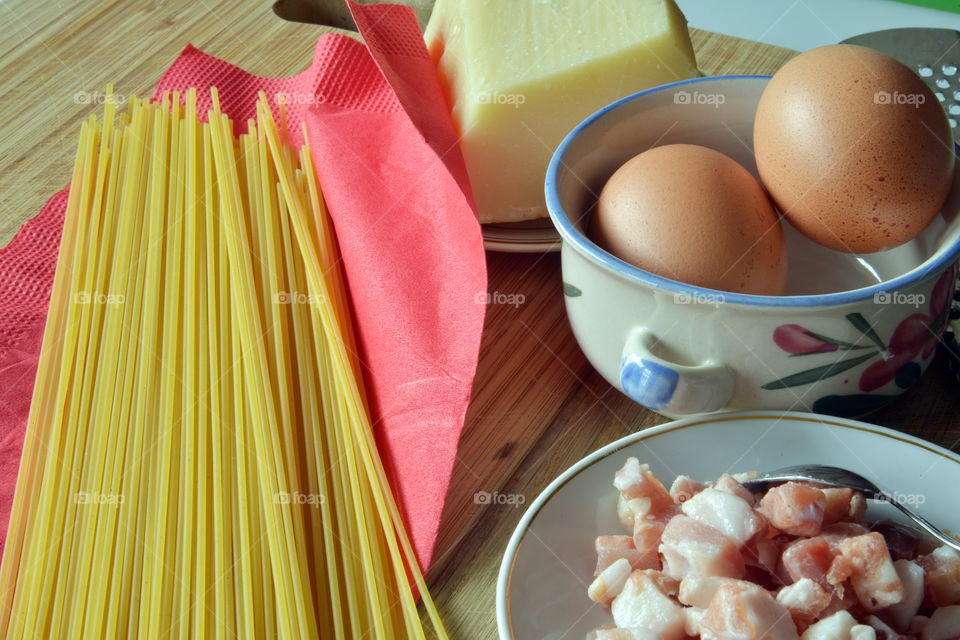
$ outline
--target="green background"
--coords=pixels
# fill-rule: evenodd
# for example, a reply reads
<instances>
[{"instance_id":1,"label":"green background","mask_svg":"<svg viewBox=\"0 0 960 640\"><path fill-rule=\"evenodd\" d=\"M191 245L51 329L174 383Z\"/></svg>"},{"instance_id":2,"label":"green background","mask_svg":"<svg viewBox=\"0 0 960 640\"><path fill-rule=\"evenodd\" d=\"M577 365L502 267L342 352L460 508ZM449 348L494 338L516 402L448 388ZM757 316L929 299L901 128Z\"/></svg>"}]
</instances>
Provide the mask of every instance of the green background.
<instances>
[{"instance_id":1,"label":"green background","mask_svg":"<svg viewBox=\"0 0 960 640\"><path fill-rule=\"evenodd\" d=\"M898 0L898 1L909 4L927 7L935 9L957 13L960 13L960 0Z\"/></svg>"}]
</instances>

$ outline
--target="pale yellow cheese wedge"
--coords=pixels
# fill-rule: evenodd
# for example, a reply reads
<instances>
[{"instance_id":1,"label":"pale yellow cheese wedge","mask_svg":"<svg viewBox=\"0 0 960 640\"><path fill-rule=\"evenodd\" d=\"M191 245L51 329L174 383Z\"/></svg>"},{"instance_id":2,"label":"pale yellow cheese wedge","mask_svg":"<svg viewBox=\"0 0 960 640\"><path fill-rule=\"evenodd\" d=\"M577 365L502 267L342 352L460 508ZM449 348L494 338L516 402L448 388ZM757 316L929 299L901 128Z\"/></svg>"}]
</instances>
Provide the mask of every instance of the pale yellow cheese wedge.
<instances>
[{"instance_id":1,"label":"pale yellow cheese wedge","mask_svg":"<svg viewBox=\"0 0 960 640\"><path fill-rule=\"evenodd\" d=\"M672 0L437 0L424 36L437 66L461 137L461 144L482 222L512 222L546 216L543 183L550 156L563 137L585 117L614 100L646 88L698 75L684 16Z\"/></svg>"}]
</instances>

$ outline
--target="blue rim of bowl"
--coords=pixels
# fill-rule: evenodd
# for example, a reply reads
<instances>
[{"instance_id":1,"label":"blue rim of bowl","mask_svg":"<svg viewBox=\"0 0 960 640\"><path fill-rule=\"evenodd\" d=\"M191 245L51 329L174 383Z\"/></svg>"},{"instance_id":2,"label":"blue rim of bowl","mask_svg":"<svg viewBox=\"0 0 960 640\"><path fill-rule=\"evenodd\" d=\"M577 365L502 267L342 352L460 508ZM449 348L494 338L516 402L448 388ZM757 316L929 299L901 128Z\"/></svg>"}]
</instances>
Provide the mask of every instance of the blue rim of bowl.
<instances>
[{"instance_id":1,"label":"blue rim of bowl","mask_svg":"<svg viewBox=\"0 0 960 640\"><path fill-rule=\"evenodd\" d=\"M545 182L545 195L549 215L564 243L568 243L587 258L630 280L639 282L675 294L719 294L726 304L779 307L812 307L841 305L868 300L876 294L906 289L944 271L960 257L960 237L952 246L927 260L904 274L867 287L828 294L785 296L764 296L720 291L683 283L648 272L621 260L606 252L576 229L570 217L561 204L557 192L557 180L567 149L583 130L622 105L647 96L690 84L741 79L771 79L770 75L722 75L681 80L641 91L622 98L606 106L589 116L568 133L555 151L548 166ZM960 188L960 181L955 180L953 188Z\"/></svg>"},{"instance_id":2,"label":"blue rim of bowl","mask_svg":"<svg viewBox=\"0 0 960 640\"><path fill-rule=\"evenodd\" d=\"M794 421L818 424L831 428L843 428L868 433L920 448L960 465L960 456L952 451L916 436L889 428L857 420L807 412L758 410L732 413L697 416L674 420L636 432L609 443L585 456L566 469L545 487L524 513L510 536L499 568L495 596L497 626L500 640L518 640L513 630L511 604L510 599L514 568L523 543L533 523L542 510L568 482L596 463L633 445L667 433L714 423L741 420L761 420Z\"/></svg>"}]
</instances>

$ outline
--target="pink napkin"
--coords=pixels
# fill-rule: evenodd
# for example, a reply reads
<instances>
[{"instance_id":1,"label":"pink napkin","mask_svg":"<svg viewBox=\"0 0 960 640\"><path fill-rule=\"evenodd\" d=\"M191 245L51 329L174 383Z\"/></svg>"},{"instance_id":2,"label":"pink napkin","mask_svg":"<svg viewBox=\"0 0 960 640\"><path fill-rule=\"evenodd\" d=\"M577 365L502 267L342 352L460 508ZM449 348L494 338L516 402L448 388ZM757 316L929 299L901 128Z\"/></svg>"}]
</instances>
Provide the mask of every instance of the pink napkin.
<instances>
[{"instance_id":1,"label":"pink napkin","mask_svg":"<svg viewBox=\"0 0 960 640\"><path fill-rule=\"evenodd\" d=\"M477 292L486 292L486 270L481 237L454 128L412 9L398 5L349 5L368 46L334 33L320 38L310 68L288 78L259 78L189 45L158 82L155 93L198 87L202 111L210 107L207 88L219 87L222 107L242 132L247 118L254 117L257 92L285 93L292 140L301 142L300 121L307 121L314 158L341 246L357 325L362 359L380 447L423 568L429 566L477 363L485 307L475 303ZM66 200L65 190L55 195L0 253L0 526L8 520Z\"/></svg>"}]
</instances>

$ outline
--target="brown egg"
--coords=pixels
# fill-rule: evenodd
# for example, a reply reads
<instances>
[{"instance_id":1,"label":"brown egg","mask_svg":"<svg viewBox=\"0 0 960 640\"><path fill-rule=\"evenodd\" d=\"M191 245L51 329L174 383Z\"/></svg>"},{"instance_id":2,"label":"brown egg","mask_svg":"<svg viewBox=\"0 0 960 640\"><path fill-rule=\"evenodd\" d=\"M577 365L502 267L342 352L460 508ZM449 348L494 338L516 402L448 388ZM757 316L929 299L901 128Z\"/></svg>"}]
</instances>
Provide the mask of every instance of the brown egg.
<instances>
[{"instance_id":1,"label":"brown egg","mask_svg":"<svg viewBox=\"0 0 960 640\"><path fill-rule=\"evenodd\" d=\"M923 230L938 213L952 184L954 159L952 138L943 110L929 88L907 67L876 50L850 45L832 45L810 50L791 60L775 74L759 101L754 130L755 151L760 177L780 211L798 229L813 240L833 249L858 253L885 250L907 242Z\"/></svg>"},{"instance_id":2,"label":"brown egg","mask_svg":"<svg viewBox=\"0 0 960 640\"><path fill-rule=\"evenodd\" d=\"M786 252L779 218L759 183L738 163L718 151L696 145L676 144L652 148L634 157L617 170L602 189L589 230L590 237L604 249L623 260L652 273L686 283L719 290L762 295L781 295L784 291L786 280Z\"/></svg>"}]
</instances>

